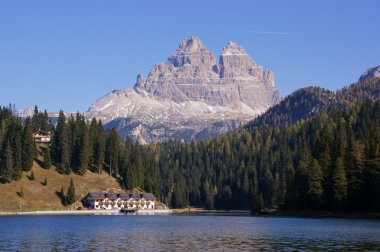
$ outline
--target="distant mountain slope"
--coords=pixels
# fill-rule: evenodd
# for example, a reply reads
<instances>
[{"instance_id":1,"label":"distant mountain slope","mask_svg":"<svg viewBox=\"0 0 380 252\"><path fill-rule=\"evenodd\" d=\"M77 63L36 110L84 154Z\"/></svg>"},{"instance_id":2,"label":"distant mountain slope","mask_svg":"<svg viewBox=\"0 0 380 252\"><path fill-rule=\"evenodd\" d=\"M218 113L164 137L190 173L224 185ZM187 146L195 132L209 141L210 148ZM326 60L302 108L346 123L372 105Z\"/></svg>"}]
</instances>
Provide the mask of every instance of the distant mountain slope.
<instances>
[{"instance_id":1,"label":"distant mountain slope","mask_svg":"<svg viewBox=\"0 0 380 252\"><path fill-rule=\"evenodd\" d=\"M246 128L251 129L264 124L271 125L280 125L284 126L292 124L302 119L307 119L317 115L320 111L325 111L337 106L346 106L350 103L360 100L373 100L380 99L380 78L371 78L360 82L358 82L335 92L316 87L310 87L299 89L286 97L278 104L269 109L269 110L252 121L245 126Z\"/></svg>"},{"instance_id":2,"label":"distant mountain slope","mask_svg":"<svg viewBox=\"0 0 380 252\"><path fill-rule=\"evenodd\" d=\"M360 81L347 87L345 87L338 91L336 94L337 99L341 102L350 102L358 100L375 99L379 99L380 97L380 77L376 77L378 78L374 78L368 79L364 81Z\"/></svg>"},{"instance_id":3,"label":"distant mountain slope","mask_svg":"<svg viewBox=\"0 0 380 252\"><path fill-rule=\"evenodd\" d=\"M298 90L286 97L278 104L269 109L268 111L258 117L245 126L248 128L252 128L265 124L272 125L287 125L292 124L302 119L310 118L322 111L326 110L330 106L336 102L335 94L331 91L317 87L306 87Z\"/></svg>"},{"instance_id":4,"label":"distant mountain slope","mask_svg":"<svg viewBox=\"0 0 380 252\"><path fill-rule=\"evenodd\" d=\"M380 65L375 67L374 67L367 70L360 76L359 81L360 82L362 82L372 78L380 77Z\"/></svg>"}]
</instances>

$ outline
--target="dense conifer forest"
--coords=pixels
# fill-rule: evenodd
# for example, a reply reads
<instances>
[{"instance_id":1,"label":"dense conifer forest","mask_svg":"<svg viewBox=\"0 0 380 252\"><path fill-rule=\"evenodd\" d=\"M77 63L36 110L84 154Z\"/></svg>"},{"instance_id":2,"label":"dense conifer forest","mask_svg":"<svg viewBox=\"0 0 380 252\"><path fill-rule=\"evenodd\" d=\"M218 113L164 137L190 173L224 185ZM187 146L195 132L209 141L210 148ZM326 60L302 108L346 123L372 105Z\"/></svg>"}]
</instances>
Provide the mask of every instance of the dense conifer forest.
<instances>
[{"instance_id":1,"label":"dense conifer forest","mask_svg":"<svg viewBox=\"0 0 380 252\"><path fill-rule=\"evenodd\" d=\"M22 120L11 113L13 109L5 107L0 110L0 177L3 184L19 179L22 171L29 171L35 158L39 155L43 157L45 169L49 169L53 164L59 173L68 174L72 172L83 174L89 170L97 173L106 172L117 178L122 186L127 189L139 187L153 193L161 200L173 207L202 206L211 209L248 209L259 211L264 208L326 210L343 211L380 211L380 122L379 79L373 79L366 82L353 85L335 93L317 88L308 88L300 90L286 98L279 104L245 127L213 139L184 143L178 140L142 145L128 138L123 142L115 129L105 130L100 120L92 119L89 123L80 113L66 117L62 111L55 126L50 122L46 112L42 113L36 109L33 117ZM53 138L51 145L44 148L36 148L31 134L38 129L52 132Z\"/></svg>"}]
</instances>

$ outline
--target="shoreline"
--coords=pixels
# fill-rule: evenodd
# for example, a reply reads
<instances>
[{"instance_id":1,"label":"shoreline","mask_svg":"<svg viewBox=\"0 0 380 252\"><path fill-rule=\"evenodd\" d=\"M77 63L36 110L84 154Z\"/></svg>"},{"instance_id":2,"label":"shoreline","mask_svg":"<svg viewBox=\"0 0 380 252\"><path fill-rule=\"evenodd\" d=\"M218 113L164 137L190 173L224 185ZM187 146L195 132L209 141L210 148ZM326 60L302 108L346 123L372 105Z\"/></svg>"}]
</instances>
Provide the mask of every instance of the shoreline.
<instances>
[{"instance_id":1,"label":"shoreline","mask_svg":"<svg viewBox=\"0 0 380 252\"><path fill-rule=\"evenodd\" d=\"M184 208L182 209L156 209L158 210L140 209L133 213L124 213L119 210L44 210L22 211L0 211L0 218L3 216L50 216L59 215L63 216L67 215L168 215L209 216L242 216L267 217L272 217L309 218L332 218L355 219L363 219L380 220L380 213L354 212L345 212L315 211L287 210L271 210L263 211L253 216L249 210L211 210L200 208Z\"/></svg>"},{"instance_id":2,"label":"shoreline","mask_svg":"<svg viewBox=\"0 0 380 252\"><path fill-rule=\"evenodd\" d=\"M0 217L3 216L43 216L66 215L145 215L166 214L170 214L173 212L170 210L138 210L134 213L128 213L128 214L120 212L120 210L36 210L34 211L0 211Z\"/></svg>"},{"instance_id":3,"label":"shoreline","mask_svg":"<svg viewBox=\"0 0 380 252\"><path fill-rule=\"evenodd\" d=\"M225 215L234 216L243 216L266 217L276 217L313 218L335 218L358 219L367 219L380 220L380 213L362 212L340 212L324 211L302 210L264 210L259 213L255 214L251 214L250 210L209 210L201 208L185 208L181 209L173 209L173 214L176 215L220 215L227 216Z\"/></svg>"}]
</instances>

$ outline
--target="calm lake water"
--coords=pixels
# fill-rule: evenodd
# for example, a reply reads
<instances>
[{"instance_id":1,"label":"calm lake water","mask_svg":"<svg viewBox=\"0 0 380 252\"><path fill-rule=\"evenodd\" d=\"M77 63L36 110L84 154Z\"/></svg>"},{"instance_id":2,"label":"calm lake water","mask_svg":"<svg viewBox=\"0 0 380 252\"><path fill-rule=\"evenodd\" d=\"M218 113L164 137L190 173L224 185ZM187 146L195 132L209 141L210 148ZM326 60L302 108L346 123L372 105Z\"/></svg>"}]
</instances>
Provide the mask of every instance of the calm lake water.
<instances>
[{"instance_id":1,"label":"calm lake water","mask_svg":"<svg viewBox=\"0 0 380 252\"><path fill-rule=\"evenodd\" d=\"M281 250L289 251L298 250L318 250L322 251L333 250L353 251L358 250L380 251L380 221L339 219L278 218L260 217L218 216L180 216L176 215L158 216L140 216L128 215L126 216L28 216L0 217L0 251L126 251L226 251Z\"/></svg>"}]
</instances>

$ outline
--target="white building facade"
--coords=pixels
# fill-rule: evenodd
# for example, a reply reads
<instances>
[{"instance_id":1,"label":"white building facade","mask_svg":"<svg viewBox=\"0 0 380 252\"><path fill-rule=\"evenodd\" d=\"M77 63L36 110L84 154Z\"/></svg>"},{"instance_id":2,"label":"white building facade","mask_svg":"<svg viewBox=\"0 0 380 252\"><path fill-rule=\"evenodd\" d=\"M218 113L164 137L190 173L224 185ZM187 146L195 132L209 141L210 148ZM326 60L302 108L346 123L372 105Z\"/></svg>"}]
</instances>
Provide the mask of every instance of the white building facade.
<instances>
[{"instance_id":1,"label":"white building facade","mask_svg":"<svg viewBox=\"0 0 380 252\"><path fill-rule=\"evenodd\" d=\"M103 209L109 210L116 209L126 209L130 210L137 209L135 210L142 209L154 209L155 205L156 197L151 193L115 193L111 192L107 193L101 192L89 192L83 200L84 205L92 209L98 210Z\"/></svg>"}]
</instances>

